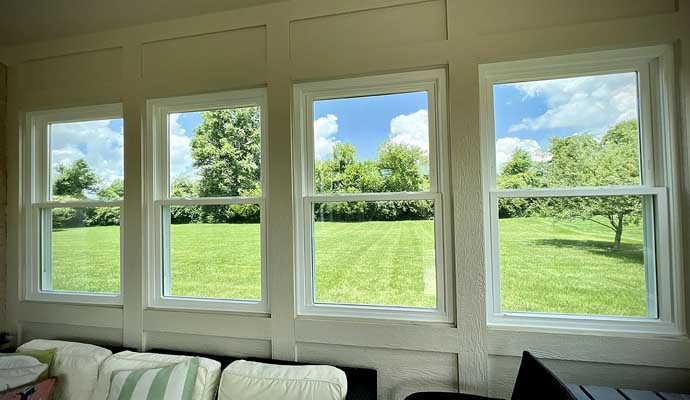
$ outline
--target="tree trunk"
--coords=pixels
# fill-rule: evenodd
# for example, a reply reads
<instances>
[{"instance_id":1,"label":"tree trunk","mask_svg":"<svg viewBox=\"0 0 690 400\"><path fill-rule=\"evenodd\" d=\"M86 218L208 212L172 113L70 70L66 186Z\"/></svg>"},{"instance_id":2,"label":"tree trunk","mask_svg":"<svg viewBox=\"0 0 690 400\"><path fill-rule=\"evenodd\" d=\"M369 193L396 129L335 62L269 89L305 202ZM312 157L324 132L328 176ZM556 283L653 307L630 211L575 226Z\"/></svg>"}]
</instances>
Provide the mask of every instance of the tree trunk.
<instances>
[{"instance_id":1,"label":"tree trunk","mask_svg":"<svg viewBox=\"0 0 690 400\"><path fill-rule=\"evenodd\" d=\"M618 214L618 219L616 227L615 239L614 244L614 249L618 250L621 246L621 240L623 229L623 219L624 215L620 214L619 216Z\"/></svg>"}]
</instances>

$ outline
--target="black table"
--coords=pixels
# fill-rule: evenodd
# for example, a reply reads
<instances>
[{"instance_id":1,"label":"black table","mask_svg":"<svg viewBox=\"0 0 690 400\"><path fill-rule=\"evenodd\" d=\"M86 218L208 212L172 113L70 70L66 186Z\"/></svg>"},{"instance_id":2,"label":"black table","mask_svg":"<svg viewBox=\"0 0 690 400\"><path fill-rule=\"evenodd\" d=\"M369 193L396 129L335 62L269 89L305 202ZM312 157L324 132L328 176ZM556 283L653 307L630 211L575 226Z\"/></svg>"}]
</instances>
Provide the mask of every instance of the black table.
<instances>
[{"instance_id":1,"label":"black table","mask_svg":"<svg viewBox=\"0 0 690 400\"><path fill-rule=\"evenodd\" d=\"M587 385L567 384L568 388L572 391L579 400L690 400L690 394L682 394L664 393L649 391L626 389L619 389L607 387Z\"/></svg>"}]
</instances>

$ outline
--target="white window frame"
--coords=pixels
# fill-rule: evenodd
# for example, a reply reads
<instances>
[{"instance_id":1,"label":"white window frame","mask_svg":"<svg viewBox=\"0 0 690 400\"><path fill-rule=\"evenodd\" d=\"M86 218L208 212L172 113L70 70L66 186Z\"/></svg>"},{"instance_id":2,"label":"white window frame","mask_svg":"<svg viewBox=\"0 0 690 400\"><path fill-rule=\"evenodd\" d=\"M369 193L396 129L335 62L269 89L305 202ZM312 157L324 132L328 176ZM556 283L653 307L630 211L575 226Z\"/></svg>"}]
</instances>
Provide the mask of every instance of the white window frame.
<instances>
[{"instance_id":1,"label":"white window frame","mask_svg":"<svg viewBox=\"0 0 690 400\"><path fill-rule=\"evenodd\" d=\"M479 65L483 177L486 272L487 280L487 322L490 327L502 329L533 329L587 331L608 331L620 333L680 335L685 328L681 243L680 239L678 177L675 151L676 147L673 58L673 48L667 45L606 51ZM641 195L654 200L642 202L646 213L654 218L645 218L645 253L648 294L647 302L650 314L645 318L501 311L501 296L498 231L498 197L547 197L604 196L608 195ZM497 189L496 180L494 110L493 88L495 84L616 73L637 71L638 79L642 183L638 186L586 187L543 189Z\"/></svg>"},{"instance_id":2,"label":"white window frame","mask_svg":"<svg viewBox=\"0 0 690 400\"><path fill-rule=\"evenodd\" d=\"M121 104L100 105L29 112L25 114L24 144L24 171L23 190L26 195L22 214L23 224L24 270L21 279L24 283L22 299L30 301L62 302L69 303L113 305L122 305L122 271L124 227L122 223L124 219L123 200L81 200L59 201L51 199L51 174L49 124L124 118ZM47 288L52 286L51 250L52 224L51 210L57 208L74 208L77 207L120 207L120 285L118 294L63 291L53 291Z\"/></svg>"},{"instance_id":3,"label":"white window frame","mask_svg":"<svg viewBox=\"0 0 690 400\"><path fill-rule=\"evenodd\" d=\"M146 160L146 177L147 183L146 198L148 223L143 228L147 232L148 284L148 308L191 310L206 310L255 313L269 313L268 275L266 243L266 229L267 214L266 199L268 195L268 135L266 89L260 88L147 100L148 130ZM177 205L233 205L235 204L257 204L260 208L261 295L260 301L233 299L196 298L167 295L164 290L170 288L171 278L169 260L164 254L169 254L169 242L165 240L164 228L170 224L163 224L163 207ZM260 106L261 127L261 197L221 197L175 198L170 197L168 114L221 109ZM165 229L169 238L169 229Z\"/></svg>"},{"instance_id":4,"label":"white window frame","mask_svg":"<svg viewBox=\"0 0 690 400\"><path fill-rule=\"evenodd\" d=\"M452 323L454 314L451 227L448 219L451 214L448 181L446 75L446 69L436 69L383 75L296 84L294 90L293 142L295 213L295 253L297 269L297 280L296 291L298 315L326 317L414 321L430 323ZM312 231L313 223L311 211L314 203L360 201L380 201L385 200L432 200L434 204L436 281L437 308L425 308L367 305L327 304L315 302ZM315 161L313 145L313 102L319 100L393 94L423 91L428 93L430 185L430 191L397 193L320 194L314 189L314 175Z\"/></svg>"}]
</instances>

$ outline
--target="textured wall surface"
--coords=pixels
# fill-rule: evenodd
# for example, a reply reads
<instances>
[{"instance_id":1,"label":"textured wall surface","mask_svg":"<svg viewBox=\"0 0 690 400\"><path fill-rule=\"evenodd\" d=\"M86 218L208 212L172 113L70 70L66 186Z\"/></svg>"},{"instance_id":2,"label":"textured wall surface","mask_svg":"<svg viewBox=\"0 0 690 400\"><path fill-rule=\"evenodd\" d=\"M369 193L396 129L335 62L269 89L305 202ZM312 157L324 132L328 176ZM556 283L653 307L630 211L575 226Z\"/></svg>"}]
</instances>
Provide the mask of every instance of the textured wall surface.
<instances>
[{"instance_id":1,"label":"textured wall surface","mask_svg":"<svg viewBox=\"0 0 690 400\"><path fill-rule=\"evenodd\" d=\"M5 321L6 297L6 253L7 248L6 237L6 212L7 198L6 193L7 189L6 172L6 147L5 143L7 91L7 70L5 65L0 64L0 144L0 183L0 330L4 329Z\"/></svg>"}]
</instances>

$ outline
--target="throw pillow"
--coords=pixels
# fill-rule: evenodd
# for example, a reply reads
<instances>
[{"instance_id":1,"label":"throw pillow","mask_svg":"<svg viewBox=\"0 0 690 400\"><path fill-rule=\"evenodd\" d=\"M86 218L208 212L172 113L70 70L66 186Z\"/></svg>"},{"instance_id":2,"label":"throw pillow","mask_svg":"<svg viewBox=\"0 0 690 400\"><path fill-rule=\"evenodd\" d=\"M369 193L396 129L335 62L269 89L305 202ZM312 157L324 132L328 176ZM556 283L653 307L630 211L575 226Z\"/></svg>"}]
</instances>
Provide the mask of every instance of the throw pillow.
<instances>
[{"instance_id":1,"label":"throw pillow","mask_svg":"<svg viewBox=\"0 0 690 400\"><path fill-rule=\"evenodd\" d=\"M191 400L199 364L199 357L194 357L183 363L159 368L132 370L126 370L114 372L111 377L111 384L107 400Z\"/></svg>"},{"instance_id":2,"label":"throw pillow","mask_svg":"<svg viewBox=\"0 0 690 400\"><path fill-rule=\"evenodd\" d=\"M0 357L0 391L3 391L29 384L36 381L42 373L48 369L48 365L40 363L36 358L23 355L12 355L14 356Z\"/></svg>"},{"instance_id":3,"label":"throw pillow","mask_svg":"<svg viewBox=\"0 0 690 400\"><path fill-rule=\"evenodd\" d=\"M38 360L40 363L48 365L48 369L39 377L39 380L44 380L50 376L54 359L56 353L56 349L49 349L47 350L34 350L18 351L15 353L0 353L0 357L4 357L16 355L24 355L32 357Z\"/></svg>"}]
</instances>

